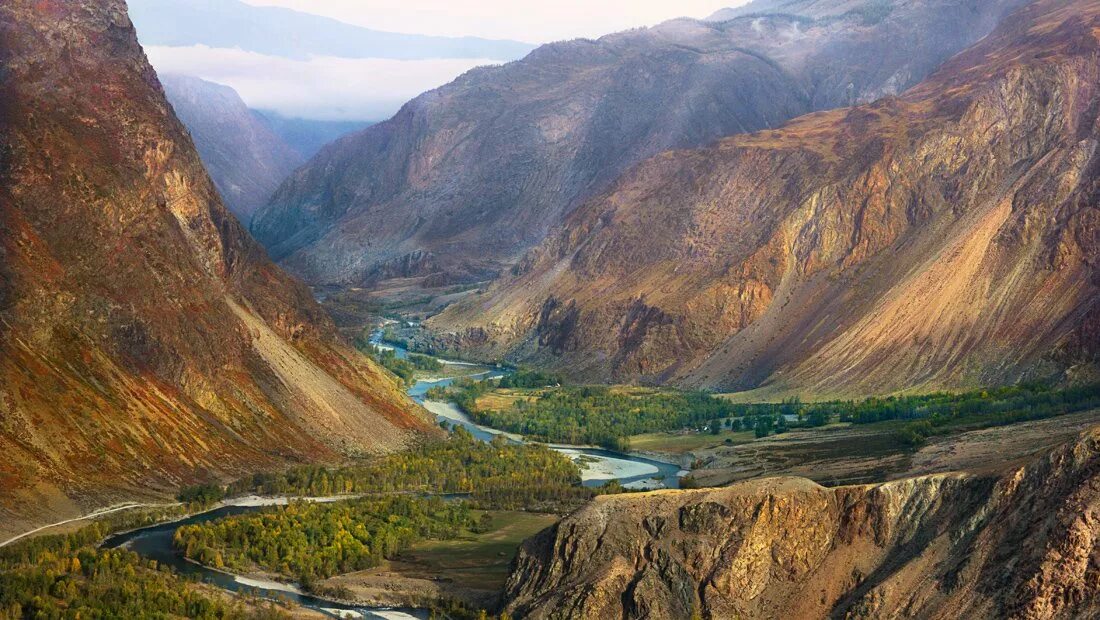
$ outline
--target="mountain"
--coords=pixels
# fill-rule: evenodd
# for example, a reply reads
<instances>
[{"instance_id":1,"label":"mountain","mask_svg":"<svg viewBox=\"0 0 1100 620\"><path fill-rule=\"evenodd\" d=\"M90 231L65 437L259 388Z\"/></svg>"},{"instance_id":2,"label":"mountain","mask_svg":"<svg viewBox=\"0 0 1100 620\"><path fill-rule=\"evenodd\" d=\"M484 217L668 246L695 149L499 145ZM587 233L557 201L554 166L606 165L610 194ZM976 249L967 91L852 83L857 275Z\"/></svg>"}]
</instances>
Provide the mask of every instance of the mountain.
<instances>
[{"instance_id":1,"label":"mountain","mask_svg":"<svg viewBox=\"0 0 1100 620\"><path fill-rule=\"evenodd\" d=\"M1100 431L1093 429L1076 441L1002 474L941 474L874 485L824 488L802 478L769 478L716 489L602 496L521 546L506 588L507 611L517 618L607 618L1095 618L1100 600L1100 572L1095 561L1097 546L1096 512L1100 502Z\"/></svg>"},{"instance_id":2,"label":"mountain","mask_svg":"<svg viewBox=\"0 0 1100 620\"><path fill-rule=\"evenodd\" d=\"M303 162L313 157L322 147L344 136L364 129L373 123L365 121L345 121L323 120L288 117L271 110L255 110L254 112L263 118L269 128L301 157Z\"/></svg>"},{"instance_id":3,"label":"mountain","mask_svg":"<svg viewBox=\"0 0 1100 620\"><path fill-rule=\"evenodd\" d=\"M263 117L249 109L232 88L189 76L168 74L159 76L167 96L177 116L189 130L201 158L227 206L240 220L247 222L255 211L269 200L274 191L291 172L306 160L274 131Z\"/></svg>"},{"instance_id":4,"label":"mountain","mask_svg":"<svg viewBox=\"0 0 1100 620\"><path fill-rule=\"evenodd\" d=\"M534 46L516 41L494 40L472 37L444 37L386 32L356 26L325 17L278 7L253 6L237 0L130 0L129 5L132 18L137 27L143 45L172 46L202 45L219 48L234 48L266 55L295 59L307 59L311 56L330 56L344 58L379 58L400 59L475 58L497 60L513 60L529 52Z\"/></svg>"},{"instance_id":5,"label":"mountain","mask_svg":"<svg viewBox=\"0 0 1100 620\"><path fill-rule=\"evenodd\" d=\"M706 19L717 22L748 17L753 18L764 15L777 14L792 15L820 20L836 19L855 16L871 22L881 18L897 9L900 4L889 0L879 0L872 2L865 2L861 0L845 0L834 2L820 2L816 0L754 0L740 6L720 9Z\"/></svg>"},{"instance_id":6,"label":"mountain","mask_svg":"<svg viewBox=\"0 0 1100 620\"><path fill-rule=\"evenodd\" d=\"M390 375L337 339L330 321L304 286L278 270L222 204L182 124L176 118L136 39L123 0L11 0L0 5L0 70L5 88L0 104L0 440L0 530L7 533L124 499L161 498L183 484L302 462L324 462L398 449L424 433L436 432Z\"/></svg>"},{"instance_id":7,"label":"mountain","mask_svg":"<svg viewBox=\"0 0 1100 620\"><path fill-rule=\"evenodd\" d=\"M1094 265L1100 256L1100 213L1097 209L1097 42L1091 27L1099 23L1095 3L1042 1L1016 13L989 36L904 95L857 107L805 116L780 129L729 138L707 148L666 152L638 165L610 190L573 212L558 232L486 293L449 309L432 321L433 328L487 356L506 355L590 378L671 382L729 390L759 389L758 397L797 393L819 396L847 396L1007 383L1026 378L1068 378L1095 371L1100 339L1100 278Z\"/></svg>"},{"instance_id":8,"label":"mountain","mask_svg":"<svg viewBox=\"0 0 1100 620\"><path fill-rule=\"evenodd\" d=\"M775 13L717 23L684 19L591 40L578 40L542 46L518 62L470 71L451 83L410 101L392 118L324 149L286 182L253 222L252 232L284 266L314 284L369 285L383 279L431 275L431 283L483 280L510 266L578 204L600 192L632 165L665 149L700 146L724 136L774 127L808 112L873 100L916 83L956 52L985 35L1018 0L975 1L933 0L889 3L890 11L868 12L852 9L839 16L813 17L829 6L866 7L882 5L879 0L822 0L805 14Z\"/></svg>"}]
</instances>

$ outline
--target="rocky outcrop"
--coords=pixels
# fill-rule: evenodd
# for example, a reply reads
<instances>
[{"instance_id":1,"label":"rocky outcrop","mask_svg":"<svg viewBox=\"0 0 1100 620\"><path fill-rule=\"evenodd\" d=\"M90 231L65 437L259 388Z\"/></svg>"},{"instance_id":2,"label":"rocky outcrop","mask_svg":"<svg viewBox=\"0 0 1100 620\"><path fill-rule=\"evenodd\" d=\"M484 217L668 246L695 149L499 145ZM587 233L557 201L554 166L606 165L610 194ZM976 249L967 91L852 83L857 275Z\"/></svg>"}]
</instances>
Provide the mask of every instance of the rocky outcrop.
<instances>
[{"instance_id":1,"label":"rocky outcrop","mask_svg":"<svg viewBox=\"0 0 1100 620\"><path fill-rule=\"evenodd\" d=\"M1094 430L1026 465L997 476L945 474L865 486L825 488L801 478L770 478L712 490L656 492L602 497L523 544L506 587L507 610L518 618L1074 618L1100 615L1100 431Z\"/></svg>"},{"instance_id":2,"label":"rocky outcrop","mask_svg":"<svg viewBox=\"0 0 1100 620\"><path fill-rule=\"evenodd\" d=\"M633 164L664 149L700 146L727 135L775 127L798 115L897 94L927 75L949 57L989 32L1001 16L1023 0L924 0L913 2L827 0L767 11L718 23L684 19L591 40L579 40L542 46L518 62L475 70L406 104L395 117L327 147L285 183L252 223L252 232L284 266L315 284L367 284L378 266L417 252L431 253L449 281L478 280L507 268L579 203L601 191ZM863 11L872 6L890 10Z\"/></svg>"},{"instance_id":3,"label":"rocky outcrop","mask_svg":"<svg viewBox=\"0 0 1100 620\"><path fill-rule=\"evenodd\" d=\"M232 88L190 76L170 74L158 76L175 113L188 129L204 164L227 206L240 220L247 223L254 212L268 201L275 190L304 159L278 136L261 116L249 109Z\"/></svg>"},{"instance_id":4,"label":"rocky outcrop","mask_svg":"<svg viewBox=\"0 0 1100 620\"><path fill-rule=\"evenodd\" d=\"M4 86L0 106L0 460L0 531L7 533L123 499L161 495L179 485L299 462L331 461L397 449L432 428L390 375L337 339L332 324L305 287L277 269L222 204L183 126L175 117L139 45L122 0L11 0L0 4L0 73Z\"/></svg>"},{"instance_id":5,"label":"rocky outcrop","mask_svg":"<svg viewBox=\"0 0 1100 620\"><path fill-rule=\"evenodd\" d=\"M910 91L863 106L805 116L780 129L729 138L704 149L666 152L638 165L608 192L575 210L556 233L488 291L446 311L428 324L440 332L488 334L487 343L473 350L489 357L505 355L583 376L625 381L664 381L722 389L841 396L1002 383L1029 377L1063 377L1063 371L1094 364L1100 345L1094 336L1100 280L1094 265L1100 256L1097 199L1098 43L1093 26L1100 25L1096 3L1038 1L1007 19L995 32Z\"/></svg>"}]
</instances>

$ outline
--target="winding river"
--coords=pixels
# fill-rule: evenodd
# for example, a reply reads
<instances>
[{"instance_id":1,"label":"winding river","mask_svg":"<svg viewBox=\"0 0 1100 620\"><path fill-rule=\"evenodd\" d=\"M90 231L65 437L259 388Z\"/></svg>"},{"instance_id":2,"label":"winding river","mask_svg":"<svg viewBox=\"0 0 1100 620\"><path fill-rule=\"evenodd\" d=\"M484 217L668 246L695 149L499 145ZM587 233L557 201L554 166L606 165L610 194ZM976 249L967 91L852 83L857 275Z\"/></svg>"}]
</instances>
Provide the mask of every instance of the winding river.
<instances>
[{"instance_id":1,"label":"winding river","mask_svg":"<svg viewBox=\"0 0 1100 620\"><path fill-rule=\"evenodd\" d=\"M282 599L338 617L392 620L424 620L430 616L429 610L345 605L306 594L292 585L250 579L215 570L187 561L173 549L172 540L176 529L184 525L207 522L223 517L258 510L263 507L286 502L286 498L249 498L180 520L151 526L111 536L102 545L107 548L124 547L161 564L171 566L181 574L196 577L208 583L233 592L250 593L269 599ZM568 456L580 465L584 486L598 486L616 479L627 488L675 488L682 471L678 465L593 447L550 444L551 448ZM522 437L477 424L452 403L426 400L426 393L433 387L449 385L455 380L454 376L416 382L408 391L409 395L436 416L439 421L462 426L484 442L499 434L515 442L524 442ZM466 376L481 379L498 378L508 371L464 362L441 359L446 368L466 367ZM398 358L407 358L407 352L403 347L381 342L381 332L376 332L371 341L381 348L393 349Z\"/></svg>"}]
</instances>

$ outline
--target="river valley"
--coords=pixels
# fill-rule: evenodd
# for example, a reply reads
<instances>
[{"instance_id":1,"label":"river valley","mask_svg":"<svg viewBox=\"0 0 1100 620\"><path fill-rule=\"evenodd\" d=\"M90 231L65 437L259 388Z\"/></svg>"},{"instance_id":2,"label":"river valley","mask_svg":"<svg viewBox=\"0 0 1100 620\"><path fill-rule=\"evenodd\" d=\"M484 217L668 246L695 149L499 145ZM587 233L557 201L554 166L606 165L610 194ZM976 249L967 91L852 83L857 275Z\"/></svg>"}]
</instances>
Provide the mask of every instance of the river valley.
<instances>
[{"instance_id":1,"label":"river valley","mask_svg":"<svg viewBox=\"0 0 1100 620\"><path fill-rule=\"evenodd\" d=\"M161 564L170 566L183 575L191 576L231 592L252 594L265 598L288 601L335 617L395 620L426 619L431 613L425 609L386 607L367 607L340 603L307 594L292 584L251 578L213 569L185 559L173 546L173 536L179 527L259 510L265 507L286 503L289 499L281 497L249 497L231 500L214 509L179 520L150 526L111 536L102 545L107 548L124 547ZM595 447L552 444L551 448L568 456L580 466L584 486L599 486L615 479L625 487L635 489L676 488L680 476L686 473L676 464ZM477 424L453 403L425 399L430 388L450 385L460 375L482 380L502 377L508 370L451 360L441 359L445 376L419 380L409 388L408 394L442 422L463 427L479 440L489 441L499 434L518 444L525 440L520 436ZM406 358L409 353L402 347L381 341L381 333L377 332L371 340L377 347L392 349L398 358ZM306 498L312 501L339 501L348 497Z\"/></svg>"}]
</instances>

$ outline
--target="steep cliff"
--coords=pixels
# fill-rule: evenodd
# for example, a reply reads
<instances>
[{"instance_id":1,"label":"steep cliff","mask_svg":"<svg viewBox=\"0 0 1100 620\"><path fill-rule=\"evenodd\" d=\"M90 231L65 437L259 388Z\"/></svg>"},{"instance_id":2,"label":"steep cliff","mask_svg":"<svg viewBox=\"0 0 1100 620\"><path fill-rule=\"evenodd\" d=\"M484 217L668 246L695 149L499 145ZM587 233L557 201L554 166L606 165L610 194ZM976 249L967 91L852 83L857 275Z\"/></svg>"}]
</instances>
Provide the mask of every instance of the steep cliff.
<instances>
[{"instance_id":1,"label":"steep cliff","mask_svg":"<svg viewBox=\"0 0 1100 620\"><path fill-rule=\"evenodd\" d=\"M431 428L387 373L337 340L332 325L304 287L279 271L222 205L181 123L176 119L136 39L122 0L9 0L0 5L0 225L0 507L0 531L9 532L57 515L71 515L112 500L164 493L178 484L302 461L325 461L395 449Z\"/></svg>"},{"instance_id":2,"label":"steep cliff","mask_svg":"<svg viewBox=\"0 0 1100 620\"><path fill-rule=\"evenodd\" d=\"M944 474L866 486L825 488L800 478L771 478L713 490L659 492L601 497L523 545L506 586L507 609L517 617L532 618L1080 618L1100 615L1100 431L1095 429L1027 465L996 476Z\"/></svg>"},{"instance_id":3,"label":"steep cliff","mask_svg":"<svg viewBox=\"0 0 1100 620\"><path fill-rule=\"evenodd\" d=\"M268 126L266 119L250 109L232 88L190 76L171 74L158 76L176 115L188 129L205 167L227 206L241 221L247 223L254 212L269 201L276 188L305 160Z\"/></svg>"},{"instance_id":4,"label":"steep cliff","mask_svg":"<svg viewBox=\"0 0 1100 620\"><path fill-rule=\"evenodd\" d=\"M1046 377L1095 362L1098 349L1100 226L1097 189L1098 42L1100 7L1094 2L1039 1L1011 16L995 32L909 92L864 106L805 116L778 130L732 137L705 149L666 152L636 166L609 191L573 212L558 231L493 288L432 320L434 329L452 334L444 338L489 356L506 354L585 376L621 380L668 381L709 387L838 396L997 383L1038 376Z\"/></svg>"},{"instance_id":5,"label":"steep cliff","mask_svg":"<svg viewBox=\"0 0 1100 620\"><path fill-rule=\"evenodd\" d=\"M884 4L878 0L826 0L788 11L757 14L719 23L683 19L592 40L579 40L542 46L522 60L497 67L477 69L408 103L391 119L329 146L285 183L252 224L252 231L284 266L315 284L369 285L386 278L434 275L431 282L485 279L510 265L581 201L602 190L632 164L663 150L701 145L732 134L773 127L804 113L867 101L898 92L922 79L951 55L985 35L1018 0L930 0L885 3L888 10L864 11Z\"/></svg>"}]
</instances>

